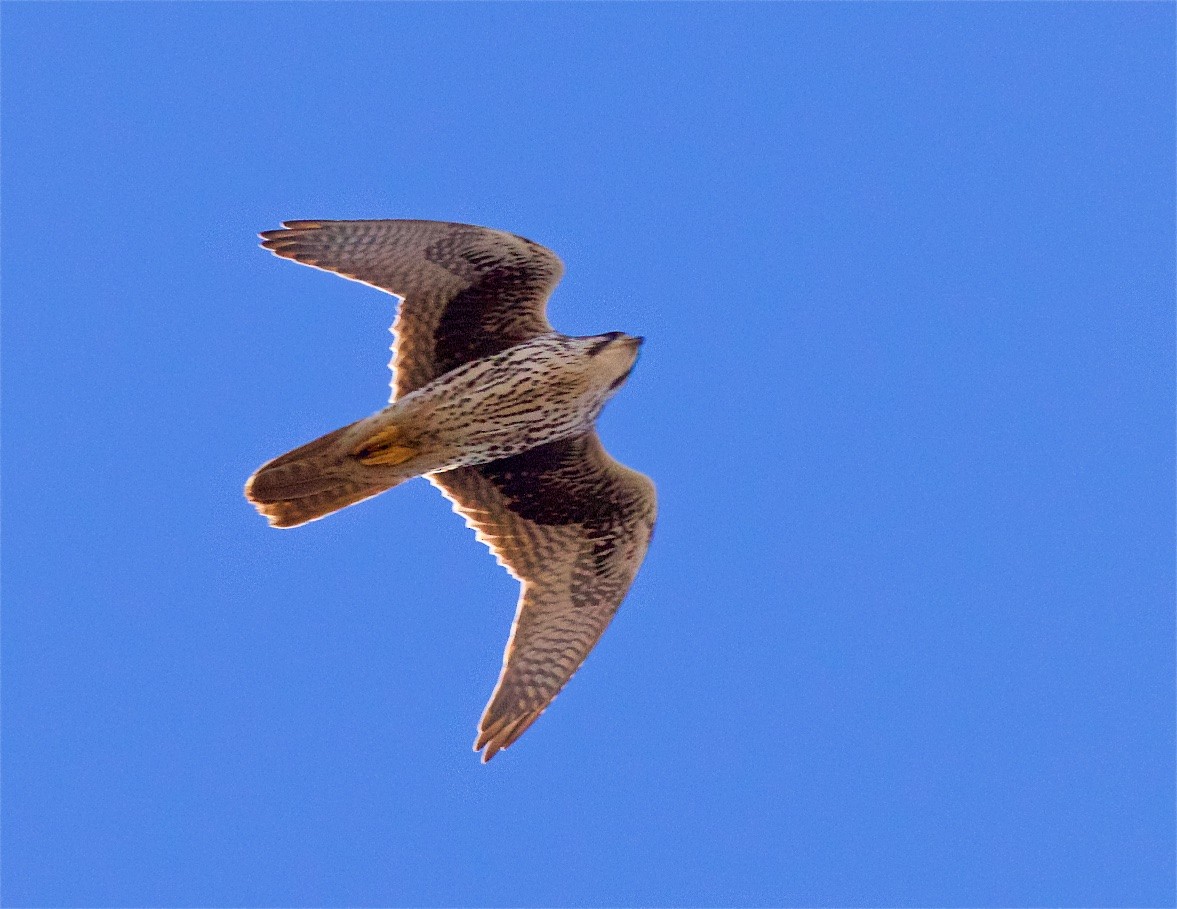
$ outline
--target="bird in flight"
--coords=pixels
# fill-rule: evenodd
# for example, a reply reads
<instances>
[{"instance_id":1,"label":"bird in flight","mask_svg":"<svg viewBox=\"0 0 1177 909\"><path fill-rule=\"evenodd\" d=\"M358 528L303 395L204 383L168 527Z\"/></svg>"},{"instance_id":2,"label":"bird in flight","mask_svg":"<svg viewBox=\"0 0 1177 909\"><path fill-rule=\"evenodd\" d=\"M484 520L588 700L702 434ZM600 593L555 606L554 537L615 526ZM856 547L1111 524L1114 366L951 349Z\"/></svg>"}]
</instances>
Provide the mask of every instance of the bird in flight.
<instances>
[{"instance_id":1,"label":"bird in flight","mask_svg":"<svg viewBox=\"0 0 1177 909\"><path fill-rule=\"evenodd\" d=\"M432 221L392 220L347 221L297 220L261 234L262 246L278 255L376 287L401 299L393 327L392 394L388 407L266 463L248 479L244 494L275 527L292 527L318 519L421 475L438 487L522 588L498 682L481 719L474 747L486 761L518 739L559 693L595 645L626 594L644 558L657 514L653 481L611 458L600 442L593 424L608 399L624 384L634 366L643 339L617 332L577 338L556 332L546 319L545 304L564 270L553 252L521 237L483 227Z\"/></svg>"}]
</instances>

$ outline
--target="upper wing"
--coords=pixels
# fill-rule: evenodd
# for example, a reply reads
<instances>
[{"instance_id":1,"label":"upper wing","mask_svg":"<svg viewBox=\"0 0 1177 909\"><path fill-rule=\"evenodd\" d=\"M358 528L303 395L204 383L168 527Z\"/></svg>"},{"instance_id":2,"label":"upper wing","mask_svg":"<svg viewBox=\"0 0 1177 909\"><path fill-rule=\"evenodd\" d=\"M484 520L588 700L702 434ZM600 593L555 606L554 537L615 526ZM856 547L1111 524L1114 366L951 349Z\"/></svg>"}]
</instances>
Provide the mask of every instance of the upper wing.
<instances>
[{"instance_id":1,"label":"upper wing","mask_svg":"<svg viewBox=\"0 0 1177 909\"><path fill-rule=\"evenodd\" d=\"M618 463L605 452L594 430L585 435L540 446L522 454L474 467L457 469L429 475L509 572L523 584L499 682L481 719L475 750L485 749L484 762L515 741L548 706L585 659L618 608L644 559L656 516L655 486L647 477Z\"/></svg>"},{"instance_id":2,"label":"upper wing","mask_svg":"<svg viewBox=\"0 0 1177 909\"><path fill-rule=\"evenodd\" d=\"M546 301L563 273L562 263L552 251L521 237L487 228L444 222L403 220L347 221L299 221L285 221L283 229L262 232L263 246L280 256L339 274L395 294L403 300L393 327L393 398L400 397L465 362L493 354L551 330L545 314Z\"/></svg>"}]
</instances>

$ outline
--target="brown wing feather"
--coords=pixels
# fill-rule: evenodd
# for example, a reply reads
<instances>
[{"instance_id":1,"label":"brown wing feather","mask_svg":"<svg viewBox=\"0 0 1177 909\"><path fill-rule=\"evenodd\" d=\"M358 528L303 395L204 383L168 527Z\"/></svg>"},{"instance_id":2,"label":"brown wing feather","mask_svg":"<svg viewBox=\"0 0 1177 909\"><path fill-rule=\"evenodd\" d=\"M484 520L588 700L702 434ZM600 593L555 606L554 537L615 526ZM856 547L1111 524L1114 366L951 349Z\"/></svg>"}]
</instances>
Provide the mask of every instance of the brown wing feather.
<instances>
[{"instance_id":1,"label":"brown wing feather","mask_svg":"<svg viewBox=\"0 0 1177 909\"><path fill-rule=\"evenodd\" d=\"M400 397L465 362L498 352L551 330L545 314L546 301L564 271L559 258L546 248L515 235L477 226L431 221L379 220L375 221L286 221L283 229L261 232L262 246L281 256L374 286L400 297L402 301L393 329L393 397Z\"/></svg>"},{"instance_id":2,"label":"brown wing feather","mask_svg":"<svg viewBox=\"0 0 1177 909\"><path fill-rule=\"evenodd\" d=\"M657 512L654 485L648 478L619 464L606 453L595 432L548 444L513 457L483 465L430 475L429 479L442 490L501 562L523 585L499 681L480 722L475 750L483 750L484 762L517 739L557 695L585 659L618 608L644 559Z\"/></svg>"}]
</instances>

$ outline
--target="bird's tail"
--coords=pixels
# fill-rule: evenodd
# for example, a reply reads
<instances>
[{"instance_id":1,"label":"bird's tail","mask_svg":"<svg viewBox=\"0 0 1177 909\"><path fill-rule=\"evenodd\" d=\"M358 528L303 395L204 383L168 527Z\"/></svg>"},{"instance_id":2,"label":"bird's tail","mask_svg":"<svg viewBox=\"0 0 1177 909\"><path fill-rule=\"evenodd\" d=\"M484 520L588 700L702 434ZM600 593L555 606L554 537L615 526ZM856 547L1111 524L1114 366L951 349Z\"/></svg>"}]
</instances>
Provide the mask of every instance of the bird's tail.
<instances>
[{"instance_id":1,"label":"bird's tail","mask_svg":"<svg viewBox=\"0 0 1177 909\"><path fill-rule=\"evenodd\" d=\"M245 495L269 521L272 526L284 528L293 527L322 517L387 490L413 476L414 472L399 474L388 469L372 469L371 460L361 461L353 450L354 434L349 432L357 424L351 424L321 437L267 463L257 470L246 483Z\"/></svg>"}]
</instances>

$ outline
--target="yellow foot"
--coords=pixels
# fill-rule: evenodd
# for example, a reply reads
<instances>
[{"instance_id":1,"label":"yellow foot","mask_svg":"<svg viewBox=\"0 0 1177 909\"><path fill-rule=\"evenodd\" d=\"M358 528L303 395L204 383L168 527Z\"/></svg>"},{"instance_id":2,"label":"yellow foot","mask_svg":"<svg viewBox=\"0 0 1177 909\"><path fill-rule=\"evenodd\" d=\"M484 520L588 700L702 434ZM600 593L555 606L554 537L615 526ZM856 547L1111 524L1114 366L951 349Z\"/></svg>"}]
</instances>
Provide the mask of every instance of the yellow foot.
<instances>
[{"instance_id":1,"label":"yellow foot","mask_svg":"<svg viewBox=\"0 0 1177 909\"><path fill-rule=\"evenodd\" d=\"M418 449L405 439L402 432L395 426L376 433L361 443L352 450L352 455L366 465L394 466L404 463L418 454Z\"/></svg>"}]
</instances>

